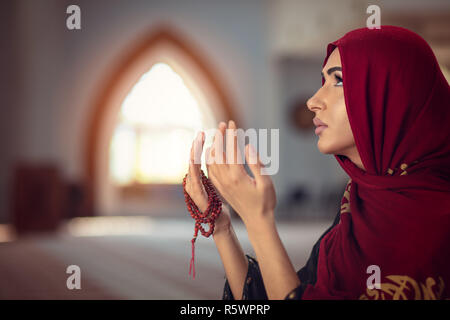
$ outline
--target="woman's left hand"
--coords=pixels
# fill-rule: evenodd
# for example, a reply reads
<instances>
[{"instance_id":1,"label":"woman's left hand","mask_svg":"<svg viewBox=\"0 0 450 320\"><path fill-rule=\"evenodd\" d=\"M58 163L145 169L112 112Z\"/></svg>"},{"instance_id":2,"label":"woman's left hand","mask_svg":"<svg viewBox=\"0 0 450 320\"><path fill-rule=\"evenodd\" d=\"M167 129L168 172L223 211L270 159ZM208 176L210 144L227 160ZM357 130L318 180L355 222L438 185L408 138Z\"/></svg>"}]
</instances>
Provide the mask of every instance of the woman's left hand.
<instances>
[{"instance_id":1,"label":"woman's left hand","mask_svg":"<svg viewBox=\"0 0 450 320\"><path fill-rule=\"evenodd\" d=\"M247 227L265 218L272 219L276 203L276 195L273 183L269 175L260 174L264 167L253 146L247 144L245 148L245 159L254 177L253 178L248 175L241 161L236 161L243 158L238 147L236 126L234 121L229 121L228 131L225 123L221 122L214 138L212 146L206 149L205 153L208 176L215 187L221 195L233 208L239 215ZM224 148L224 140L226 134L226 148Z\"/></svg>"}]
</instances>

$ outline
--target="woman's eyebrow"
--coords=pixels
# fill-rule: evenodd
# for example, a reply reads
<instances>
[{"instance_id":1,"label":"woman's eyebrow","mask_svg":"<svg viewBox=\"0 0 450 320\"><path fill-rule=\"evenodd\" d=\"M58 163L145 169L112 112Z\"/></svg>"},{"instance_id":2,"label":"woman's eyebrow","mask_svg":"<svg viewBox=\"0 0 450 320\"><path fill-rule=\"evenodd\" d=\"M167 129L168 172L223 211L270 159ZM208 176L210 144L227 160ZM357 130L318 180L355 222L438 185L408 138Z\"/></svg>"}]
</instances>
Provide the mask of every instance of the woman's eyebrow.
<instances>
[{"instance_id":1,"label":"woman's eyebrow","mask_svg":"<svg viewBox=\"0 0 450 320\"><path fill-rule=\"evenodd\" d=\"M342 68L338 66L334 66L336 67L332 67L327 70L327 74L330 75L332 72L337 71L342 71ZM321 72L321 76L324 77L323 72Z\"/></svg>"}]
</instances>

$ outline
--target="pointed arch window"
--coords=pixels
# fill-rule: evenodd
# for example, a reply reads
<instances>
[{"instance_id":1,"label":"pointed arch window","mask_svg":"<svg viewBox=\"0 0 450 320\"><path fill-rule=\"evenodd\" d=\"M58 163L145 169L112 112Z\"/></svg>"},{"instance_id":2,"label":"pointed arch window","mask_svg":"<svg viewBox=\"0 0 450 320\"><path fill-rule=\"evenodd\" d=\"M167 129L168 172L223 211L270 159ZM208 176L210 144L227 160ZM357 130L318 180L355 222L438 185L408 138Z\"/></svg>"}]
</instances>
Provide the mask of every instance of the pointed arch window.
<instances>
[{"instance_id":1,"label":"pointed arch window","mask_svg":"<svg viewBox=\"0 0 450 320\"><path fill-rule=\"evenodd\" d=\"M178 199L182 179L188 168L188 158L192 141L199 130L206 130L217 127L217 121L234 119L239 127L239 121L234 113L234 106L224 88L217 71L199 51L199 47L179 30L175 30L170 26L162 25L145 34L143 38L128 47L125 53L111 67L97 94L86 135L85 153L85 181L87 193L86 208L88 215L121 213L128 212L149 214L149 200L160 214L162 207L158 207L159 195L163 194L166 202L176 203L184 198ZM213 138L207 136L205 144L209 144Z\"/></svg>"},{"instance_id":2,"label":"pointed arch window","mask_svg":"<svg viewBox=\"0 0 450 320\"><path fill-rule=\"evenodd\" d=\"M196 132L206 126L206 119L210 119L213 115L207 110L201 110L198 102L180 75L175 72L167 63L160 62L153 65L138 81L132 88L121 105L118 124L112 138L110 148L110 174L113 181L118 185L145 184L155 183L160 184L179 184L187 170L187 165L185 157L189 152L192 139Z\"/></svg>"}]
</instances>

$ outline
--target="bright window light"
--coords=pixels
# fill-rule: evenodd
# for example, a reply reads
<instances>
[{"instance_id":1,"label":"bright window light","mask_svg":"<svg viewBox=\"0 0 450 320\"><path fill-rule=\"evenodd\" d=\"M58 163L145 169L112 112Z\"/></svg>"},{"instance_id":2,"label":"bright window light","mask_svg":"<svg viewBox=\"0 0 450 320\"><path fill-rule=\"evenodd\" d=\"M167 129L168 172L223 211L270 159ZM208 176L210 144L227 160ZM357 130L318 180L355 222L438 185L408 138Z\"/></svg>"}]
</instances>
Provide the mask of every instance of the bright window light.
<instances>
[{"instance_id":1,"label":"bright window light","mask_svg":"<svg viewBox=\"0 0 450 320\"><path fill-rule=\"evenodd\" d=\"M188 158L193 138L198 131L204 127L204 117L197 101L181 77L168 65L164 63L158 63L153 65L149 71L145 73L133 87L122 103L118 124L112 138L110 148L110 173L113 180L116 184L123 185L138 183L144 184L157 183L180 184L188 168Z\"/></svg>"}]
</instances>

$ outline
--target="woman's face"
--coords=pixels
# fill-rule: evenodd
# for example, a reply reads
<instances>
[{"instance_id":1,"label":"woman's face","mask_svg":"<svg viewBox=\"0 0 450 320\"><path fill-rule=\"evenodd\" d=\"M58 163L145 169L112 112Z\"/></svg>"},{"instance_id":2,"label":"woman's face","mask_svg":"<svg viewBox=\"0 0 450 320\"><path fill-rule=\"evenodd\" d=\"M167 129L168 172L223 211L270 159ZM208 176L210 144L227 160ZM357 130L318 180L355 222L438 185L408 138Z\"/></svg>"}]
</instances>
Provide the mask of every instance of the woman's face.
<instances>
[{"instance_id":1,"label":"woman's face","mask_svg":"<svg viewBox=\"0 0 450 320\"><path fill-rule=\"evenodd\" d=\"M359 167L363 168L361 160L359 156L347 114L343 86L343 78L339 51L336 47L329 57L322 71L322 75L325 80L324 84L307 102L307 107L315 113L314 123L316 126L316 133L319 137L318 144L318 148L322 153L327 154L343 155L348 157L352 161Z\"/></svg>"}]
</instances>

